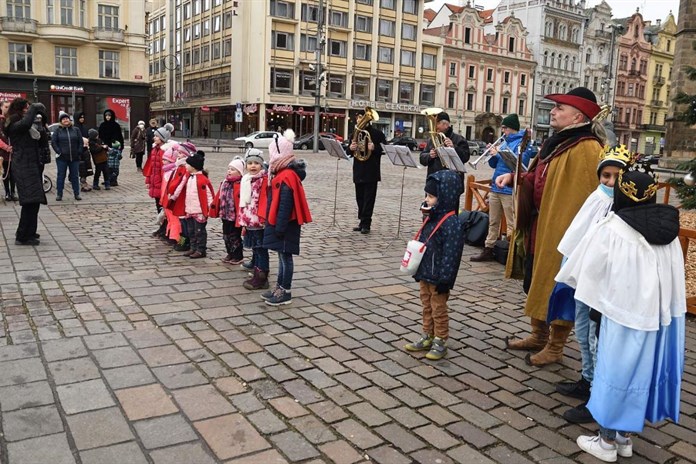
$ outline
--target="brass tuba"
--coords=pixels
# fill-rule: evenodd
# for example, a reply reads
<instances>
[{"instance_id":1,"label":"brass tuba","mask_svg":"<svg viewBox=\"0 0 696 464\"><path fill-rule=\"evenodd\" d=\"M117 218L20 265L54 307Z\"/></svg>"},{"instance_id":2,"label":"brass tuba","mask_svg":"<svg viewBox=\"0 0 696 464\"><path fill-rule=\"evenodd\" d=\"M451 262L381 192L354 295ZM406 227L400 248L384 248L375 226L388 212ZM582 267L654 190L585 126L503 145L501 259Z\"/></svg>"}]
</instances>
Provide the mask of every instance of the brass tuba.
<instances>
[{"instance_id":1,"label":"brass tuba","mask_svg":"<svg viewBox=\"0 0 696 464\"><path fill-rule=\"evenodd\" d=\"M437 131L436 127L437 125L437 116L444 111L440 108L434 107L430 108L426 108L420 112L428 118L429 130L427 133L430 137L432 142L432 148L436 150L444 145L445 135ZM444 168L449 169L443 157L439 157Z\"/></svg>"},{"instance_id":2,"label":"brass tuba","mask_svg":"<svg viewBox=\"0 0 696 464\"><path fill-rule=\"evenodd\" d=\"M373 109L369 107L366 107L364 113L357 122L352 138L352 142L357 144L357 148L353 156L360 161L365 161L369 159L372 153L368 146L372 141L369 131L365 129L371 121L375 121L379 119L379 114Z\"/></svg>"}]
</instances>

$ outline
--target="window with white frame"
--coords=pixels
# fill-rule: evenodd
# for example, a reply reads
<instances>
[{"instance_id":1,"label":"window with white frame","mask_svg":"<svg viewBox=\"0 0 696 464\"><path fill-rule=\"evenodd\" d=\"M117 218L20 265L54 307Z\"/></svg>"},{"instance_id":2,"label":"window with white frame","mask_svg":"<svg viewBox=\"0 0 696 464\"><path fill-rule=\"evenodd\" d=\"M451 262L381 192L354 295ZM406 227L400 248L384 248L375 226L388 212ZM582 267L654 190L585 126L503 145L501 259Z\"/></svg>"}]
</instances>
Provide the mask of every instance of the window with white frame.
<instances>
[{"instance_id":1,"label":"window with white frame","mask_svg":"<svg viewBox=\"0 0 696 464\"><path fill-rule=\"evenodd\" d=\"M193 39L197 39L201 37L201 32L200 23L197 23L193 25Z\"/></svg>"},{"instance_id":2,"label":"window with white frame","mask_svg":"<svg viewBox=\"0 0 696 464\"><path fill-rule=\"evenodd\" d=\"M221 29L221 15L216 15L213 19L213 32L219 32Z\"/></svg>"},{"instance_id":3,"label":"window with white frame","mask_svg":"<svg viewBox=\"0 0 696 464\"><path fill-rule=\"evenodd\" d=\"M413 24L403 23L402 26L402 39L411 40L416 40L417 38L417 26Z\"/></svg>"},{"instance_id":4,"label":"window with white frame","mask_svg":"<svg viewBox=\"0 0 696 464\"><path fill-rule=\"evenodd\" d=\"M423 53L422 58L422 67L425 69L429 69L433 70L436 69L436 61L437 57L433 54Z\"/></svg>"},{"instance_id":5,"label":"window with white frame","mask_svg":"<svg viewBox=\"0 0 696 464\"><path fill-rule=\"evenodd\" d=\"M385 63L393 64L393 58L394 48L389 47L378 46L378 62Z\"/></svg>"},{"instance_id":6,"label":"window with white frame","mask_svg":"<svg viewBox=\"0 0 696 464\"><path fill-rule=\"evenodd\" d=\"M401 82L399 85L399 103L414 103L414 83Z\"/></svg>"},{"instance_id":7,"label":"window with white frame","mask_svg":"<svg viewBox=\"0 0 696 464\"><path fill-rule=\"evenodd\" d=\"M293 50L294 40L294 34L284 32L272 31L272 49L289 50Z\"/></svg>"},{"instance_id":8,"label":"window with white frame","mask_svg":"<svg viewBox=\"0 0 696 464\"><path fill-rule=\"evenodd\" d=\"M79 26L84 28L85 27L86 27L85 21L86 9L86 0L79 0Z\"/></svg>"},{"instance_id":9,"label":"window with white frame","mask_svg":"<svg viewBox=\"0 0 696 464\"><path fill-rule=\"evenodd\" d=\"M472 65L471 64L468 68L468 78L470 79L474 79L476 74L476 66Z\"/></svg>"},{"instance_id":10,"label":"window with white frame","mask_svg":"<svg viewBox=\"0 0 696 464\"><path fill-rule=\"evenodd\" d=\"M57 47L55 49L55 73L58 75L77 76L77 49L70 47Z\"/></svg>"},{"instance_id":11,"label":"window with white frame","mask_svg":"<svg viewBox=\"0 0 696 464\"><path fill-rule=\"evenodd\" d=\"M204 12L209 10L210 8L210 0L202 0L202 8Z\"/></svg>"},{"instance_id":12,"label":"window with white frame","mask_svg":"<svg viewBox=\"0 0 696 464\"><path fill-rule=\"evenodd\" d=\"M466 96L466 110L471 112L474 108L474 97L475 97L474 93L467 93Z\"/></svg>"},{"instance_id":13,"label":"window with white frame","mask_svg":"<svg viewBox=\"0 0 696 464\"><path fill-rule=\"evenodd\" d=\"M98 27L102 29L114 30L119 28L119 7L110 5L98 5Z\"/></svg>"},{"instance_id":14,"label":"window with white frame","mask_svg":"<svg viewBox=\"0 0 696 464\"><path fill-rule=\"evenodd\" d=\"M201 48L197 47L193 49L193 65L197 65L200 64L200 49Z\"/></svg>"},{"instance_id":15,"label":"window with white frame","mask_svg":"<svg viewBox=\"0 0 696 464\"><path fill-rule=\"evenodd\" d=\"M31 4L30 0L7 0L7 11L8 17L15 19L31 19Z\"/></svg>"},{"instance_id":16,"label":"window with white frame","mask_svg":"<svg viewBox=\"0 0 696 464\"><path fill-rule=\"evenodd\" d=\"M185 3L184 6L184 20L192 18L191 17L191 3Z\"/></svg>"},{"instance_id":17,"label":"window with white frame","mask_svg":"<svg viewBox=\"0 0 696 464\"><path fill-rule=\"evenodd\" d=\"M330 46L329 53L331 56L342 57L346 57L346 48L347 42L345 41L335 40L331 39L329 44Z\"/></svg>"},{"instance_id":18,"label":"window with white frame","mask_svg":"<svg viewBox=\"0 0 696 464\"><path fill-rule=\"evenodd\" d=\"M353 82L352 97L360 97L369 98L370 94L370 77L354 77Z\"/></svg>"},{"instance_id":19,"label":"window with white frame","mask_svg":"<svg viewBox=\"0 0 696 464\"><path fill-rule=\"evenodd\" d=\"M371 61L371 45L362 43L355 42L354 47L354 58L358 60Z\"/></svg>"},{"instance_id":20,"label":"window with white frame","mask_svg":"<svg viewBox=\"0 0 696 464\"><path fill-rule=\"evenodd\" d=\"M377 79L376 86L376 97L378 101L391 101L392 97L392 81L383 79Z\"/></svg>"},{"instance_id":21,"label":"window with white frame","mask_svg":"<svg viewBox=\"0 0 696 464\"><path fill-rule=\"evenodd\" d=\"M221 58L221 45L220 41L219 41L212 43L212 60L216 60Z\"/></svg>"},{"instance_id":22,"label":"window with white frame","mask_svg":"<svg viewBox=\"0 0 696 464\"><path fill-rule=\"evenodd\" d=\"M301 6L301 20L307 22L318 22L319 16L319 10L317 5L311 5L304 2Z\"/></svg>"},{"instance_id":23,"label":"window with white frame","mask_svg":"<svg viewBox=\"0 0 696 464\"><path fill-rule=\"evenodd\" d=\"M120 53L116 51L104 50L99 50L99 76L103 78L111 78L118 79L120 76L119 70L120 64Z\"/></svg>"},{"instance_id":24,"label":"window with white frame","mask_svg":"<svg viewBox=\"0 0 696 464\"><path fill-rule=\"evenodd\" d=\"M231 56L231 39L225 39L223 43L223 56L226 57Z\"/></svg>"},{"instance_id":25,"label":"window with white frame","mask_svg":"<svg viewBox=\"0 0 696 464\"><path fill-rule=\"evenodd\" d=\"M447 107L450 108L454 108L456 103L456 91L452 90L448 91L447 103Z\"/></svg>"},{"instance_id":26,"label":"window with white frame","mask_svg":"<svg viewBox=\"0 0 696 464\"><path fill-rule=\"evenodd\" d=\"M405 13L416 14L417 12L417 1L415 0L403 0L403 12Z\"/></svg>"},{"instance_id":27,"label":"window with white frame","mask_svg":"<svg viewBox=\"0 0 696 464\"><path fill-rule=\"evenodd\" d=\"M391 37L395 37L395 22L390 20L380 19L379 28L379 34L383 36Z\"/></svg>"},{"instance_id":28,"label":"window with white frame","mask_svg":"<svg viewBox=\"0 0 696 464\"><path fill-rule=\"evenodd\" d=\"M199 15L201 11L201 7L200 0L194 0L193 3L193 14L195 15Z\"/></svg>"},{"instance_id":29,"label":"window with white frame","mask_svg":"<svg viewBox=\"0 0 696 464\"><path fill-rule=\"evenodd\" d=\"M188 27L184 29L184 40L185 42L189 42L191 39L191 29L192 28Z\"/></svg>"},{"instance_id":30,"label":"window with white frame","mask_svg":"<svg viewBox=\"0 0 696 464\"><path fill-rule=\"evenodd\" d=\"M435 101L435 86L431 85L421 84L420 89L420 102L419 100L420 105L433 105Z\"/></svg>"},{"instance_id":31,"label":"window with white frame","mask_svg":"<svg viewBox=\"0 0 696 464\"><path fill-rule=\"evenodd\" d=\"M504 76L503 80L505 84L509 84L510 83L510 79L511 75L509 71L504 71L503 77Z\"/></svg>"},{"instance_id":32,"label":"window with white frame","mask_svg":"<svg viewBox=\"0 0 696 464\"><path fill-rule=\"evenodd\" d=\"M402 48L401 55L401 66L415 67L416 63L415 61L416 59L416 55L415 51L407 50L403 50Z\"/></svg>"},{"instance_id":33,"label":"window with white frame","mask_svg":"<svg viewBox=\"0 0 696 464\"><path fill-rule=\"evenodd\" d=\"M309 35L305 34L301 34L300 41L300 50L303 52L315 52L317 49L317 44L318 44L316 36Z\"/></svg>"},{"instance_id":34,"label":"window with white frame","mask_svg":"<svg viewBox=\"0 0 696 464\"><path fill-rule=\"evenodd\" d=\"M355 20L355 30L359 32L363 32L372 33L372 18L366 16L356 15Z\"/></svg>"},{"instance_id":35,"label":"window with white frame","mask_svg":"<svg viewBox=\"0 0 696 464\"><path fill-rule=\"evenodd\" d=\"M73 11L74 9L73 0L60 0L60 25L73 25Z\"/></svg>"},{"instance_id":36,"label":"window with white frame","mask_svg":"<svg viewBox=\"0 0 696 464\"><path fill-rule=\"evenodd\" d=\"M23 43L8 43L10 71L15 72L33 72L33 68L32 45Z\"/></svg>"},{"instance_id":37,"label":"window with white frame","mask_svg":"<svg viewBox=\"0 0 696 464\"><path fill-rule=\"evenodd\" d=\"M492 96L488 95L485 98L485 111L487 112L491 112L492 104Z\"/></svg>"},{"instance_id":38,"label":"window with white frame","mask_svg":"<svg viewBox=\"0 0 696 464\"><path fill-rule=\"evenodd\" d=\"M223 14L223 28L226 29L230 29L232 26L232 20L233 16L232 12L227 12Z\"/></svg>"},{"instance_id":39,"label":"window with white frame","mask_svg":"<svg viewBox=\"0 0 696 464\"><path fill-rule=\"evenodd\" d=\"M55 0L46 0L46 5L47 23L50 24L54 24L55 20Z\"/></svg>"},{"instance_id":40,"label":"window with white frame","mask_svg":"<svg viewBox=\"0 0 696 464\"><path fill-rule=\"evenodd\" d=\"M331 74L328 79L328 96L336 98L343 98L345 95L345 76L341 75L335 75Z\"/></svg>"},{"instance_id":41,"label":"window with white frame","mask_svg":"<svg viewBox=\"0 0 696 464\"><path fill-rule=\"evenodd\" d=\"M271 68L271 91L277 93L291 93L293 85L293 71L285 69Z\"/></svg>"},{"instance_id":42,"label":"window with white frame","mask_svg":"<svg viewBox=\"0 0 696 464\"><path fill-rule=\"evenodd\" d=\"M455 76L457 75L456 70L457 72L457 63L455 62L450 62L449 65L449 76Z\"/></svg>"},{"instance_id":43,"label":"window with white frame","mask_svg":"<svg viewBox=\"0 0 696 464\"><path fill-rule=\"evenodd\" d=\"M395 8L395 0L380 0L380 7L382 8L394 10Z\"/></svg>"},{"instance_id":44,"label":"window with white frame","mask_svg":"<svg viewBox=\"0 0 696 464\"><path fill-rule=\"evenodd\" d=\"M294 18L294 3L287 2L278 0L270 0L270 10L271 16L287 18Z\"/></svg>"},{"instance_id":45,"label":"window with white frame","mask_svg":"<svg viewBox=\"0 0 696 464\"><path fill-rule=\"evenodd\" d=\"M206 20L202 22L202 35L204 36L208 36L210 33L210 21L211 20L207 19Z\"/></svg>"},{"instance_id":46,"label":"window with white frame","mask_svg":"<svg viewBox=\"0 0 696 464\"><path fill-rule=\"evenodd\" d=\"M208 45L204 45L202 48L202 62L205 62L203 63L210 61L210 46Z\"/></svg>"},{"instance_id":47,"label":"window with white frame","mask_svg":"<svg viewBox=\"0 0 696 464\"><path fill-rule=\"evenodd\" d=\"M330 14L330 25L334 26L343 27L348 27L348 12L332 10Z\"/></svg>"}]
</instances>

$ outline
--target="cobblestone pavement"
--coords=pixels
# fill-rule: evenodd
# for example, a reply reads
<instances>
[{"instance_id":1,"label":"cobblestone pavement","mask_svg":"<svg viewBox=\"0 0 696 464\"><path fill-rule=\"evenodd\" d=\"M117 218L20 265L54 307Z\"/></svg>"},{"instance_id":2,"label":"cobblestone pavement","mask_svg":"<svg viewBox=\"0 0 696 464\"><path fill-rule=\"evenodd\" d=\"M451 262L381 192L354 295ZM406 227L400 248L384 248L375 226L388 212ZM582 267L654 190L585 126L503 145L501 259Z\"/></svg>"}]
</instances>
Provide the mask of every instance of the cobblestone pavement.
<instances>
[{"instance_id":1,"label":"cobblestone pavement","mask_svg":"<svg viewBox=\"0 0 696 464\"><path fill-rule=\"evenodd\" d=\"M208 258L191 261L148 235L155 227L155 208L129 158L124 158L120 186L108 191L86 193L78 204L66 193L63 203L55 203L55 190L40 213L41 246L34 248L13 245L19 207L0 204L0 293L2 313L0 352L1 463L101 464L314 463L460 463L595 462L577 448L574 438L597 427L568 425L559 414L577 402L554 393L554 382L576 378L580 363L576 343L570 343L563 363L542 369L526 366L521 353L504 351L504 338L528 330L520 309L523 298L520 283L502 279L502 266L494 263L472 264L467 258L479 250L466 247L457 284L451 299L451 337L447 359L436 363L403 351L402 345L419 334L420 310L416 284L397 270L406 239L416 230L425 171L394 168L385 160L372 233L367 237L350 231L356 223L350 168L340 161L335 223L334 212L336 162L324 154L304 154L310 165L306 186L315 222L303 229L303 253L296 261L292 306L273 309L261 303L258 293L242 289L246 273L219 262L224 254L219 221L210 221ZM636 441L633 462L682 463L696 457L696 377L694 320L689 320L681 425L665 422L647 428ZM221 179L231 153L209 154L206 162L215 183ZM401 238L396 235L402 173L405 177ZM272 279L278 261L272 256Z\"/></svg>"}]
</instances>

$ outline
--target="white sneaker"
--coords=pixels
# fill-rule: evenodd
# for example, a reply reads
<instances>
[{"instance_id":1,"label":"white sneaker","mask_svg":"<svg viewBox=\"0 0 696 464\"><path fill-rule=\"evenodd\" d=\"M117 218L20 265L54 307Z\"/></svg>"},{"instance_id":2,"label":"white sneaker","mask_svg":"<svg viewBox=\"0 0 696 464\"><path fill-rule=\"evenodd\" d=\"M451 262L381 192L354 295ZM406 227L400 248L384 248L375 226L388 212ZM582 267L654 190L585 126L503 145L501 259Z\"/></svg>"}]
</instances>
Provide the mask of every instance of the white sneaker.
<instances>
[{"instance_id":1,"label":"white sneaker","mask_svg":"<svg viewBox=\"0 0 696 464\"><path fill-rule=\"evenodd\" d=\"M618 456L624 457L628 458L633 456L632 447L632 440L627 436L626 442L622 444L617 440L616 442L617 448L617 452Z\"/></svg>"},{"instance_id":2,"label":"white sneaker","mask_svg":"<svg viewBox=\"0 0 696 464\"><path fill-rule=\"evenodd\" d=\"M610 449L605 449L601 442L601 438L598 434L597 436L581 436L577 438L576 442L580 448L584 451L605 462L617 462L617 446L612 444Z\"/></svg>"}]
</instances>

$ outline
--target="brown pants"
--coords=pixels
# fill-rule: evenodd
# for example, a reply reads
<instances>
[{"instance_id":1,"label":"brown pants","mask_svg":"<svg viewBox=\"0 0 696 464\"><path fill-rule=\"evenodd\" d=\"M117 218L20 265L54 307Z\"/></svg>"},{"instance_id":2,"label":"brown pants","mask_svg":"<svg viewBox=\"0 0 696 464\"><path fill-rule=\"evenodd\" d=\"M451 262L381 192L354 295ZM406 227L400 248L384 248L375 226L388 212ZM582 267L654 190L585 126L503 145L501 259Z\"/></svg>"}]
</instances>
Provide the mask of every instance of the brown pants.
<instances>
[{"instance_id":1,"label":"brown pants","mask_svg":"<svg viewBox=\"0 0 696 464\"><path fill-rule=\"evenodd\" d=\"M436 290L436 285L420 281L420 297L423 307L423 333L433 335L447 340L449 333L449 323L447 302L449 297L449 293L438 294Z\"/></svg>"},{"instance_id":2,"label":"brown pants","mask_svg":"<svg viewBox=\"0 0 696 464\"><path fill-rule=\"evenodd\" d=\"M513 206L512 195L501 194L494 192L490 192L488 197L489 207L489 228L487 237L485 241L485 247L493 248L499 235L502 216L504 214L506 222L506 235L510 241L512 237L512 229L514 221L513 212Z\"/></svg>"}]
</instances>

